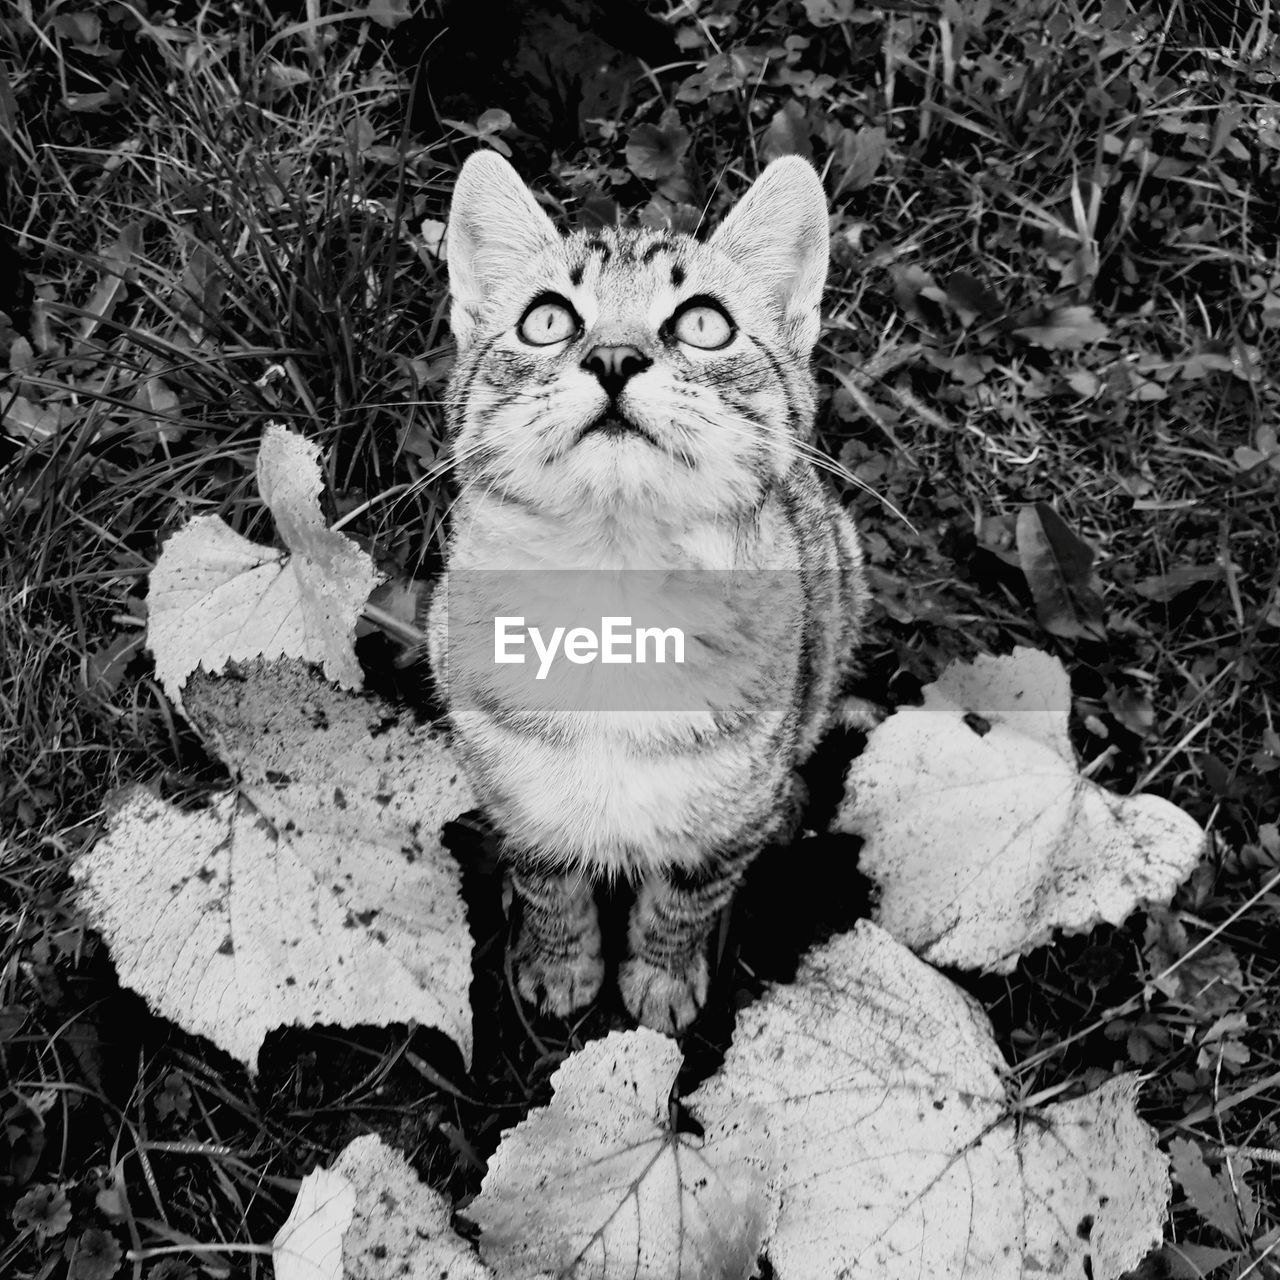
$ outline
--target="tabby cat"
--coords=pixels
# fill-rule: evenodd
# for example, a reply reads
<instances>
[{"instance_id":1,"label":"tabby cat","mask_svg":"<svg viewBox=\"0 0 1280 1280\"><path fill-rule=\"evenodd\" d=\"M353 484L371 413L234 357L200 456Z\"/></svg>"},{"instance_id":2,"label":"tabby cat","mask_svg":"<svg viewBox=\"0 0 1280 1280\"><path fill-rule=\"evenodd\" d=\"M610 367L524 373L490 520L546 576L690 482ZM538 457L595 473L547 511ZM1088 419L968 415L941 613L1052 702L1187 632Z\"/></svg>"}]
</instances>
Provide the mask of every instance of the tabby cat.
<instances>
[{"instance_id":1,"label":"tabby cat","mask_svg":"<svg viewBox=\"0 0 1280 1280\"><path fill-rule=\"evenodd\" d=\"M794 156L773 161L708 241L658 230L607 228L561 236L508 163L487 150L468 158L457 181L447 230L447 256L457 357L448 398L450 438L461 488L452 513L445 581L430 610L430 650L463 766L500 837L521 912L510 958L521 997L561 1016L593 1001L605 979L595 889L623 877L636 887L618 988L631 1015L652 1028L678 1034L693 1020L708 994L708 935L758 851L793 834L800 794L795 772L830 726L859 629L865 594L856 530L811 462L815 390L810 368L828 259L828 213L820 181L809 164ZM513 571L598 573L602 582L645 570L659 597L679 573L707 573L707 587L671 603L697 611L729 579L770 583L753 608L699 612L693 643L709 661L678 676L680 703L643 710L533 710L492 662L455 663L449 624L464 577L474 598L491 570ZM495 588L480 612L511 612L506 590Z\"/></svg>"}]
</instances>

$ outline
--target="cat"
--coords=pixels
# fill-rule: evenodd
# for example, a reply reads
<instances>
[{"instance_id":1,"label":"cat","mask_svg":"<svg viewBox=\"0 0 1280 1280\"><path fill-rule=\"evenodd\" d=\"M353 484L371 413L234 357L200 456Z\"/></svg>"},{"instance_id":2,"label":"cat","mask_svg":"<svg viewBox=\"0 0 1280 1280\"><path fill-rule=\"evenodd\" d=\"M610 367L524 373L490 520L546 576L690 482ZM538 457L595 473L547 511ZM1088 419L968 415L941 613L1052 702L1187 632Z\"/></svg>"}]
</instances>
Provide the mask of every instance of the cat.
<instances>
[{"instance_id":1,"label":"cat","mask_svg":"<svg viewBox=\"0 0 1280 1280\"><path fill-rule=\"evenodd\" d=\"M795 771L830 727L860 634L866 596L859 542L852 522L818 474L811 437L816 393L810 368L828 262L828 213L821 181L807 161L791 156L772 161L709 240L653 229L604 228L561 236L509 163L488 149L465 161L453 192L445 245L457 357L447 397L448 433L459 483L441 578L428 617L429 650L460 761L499 837L520 911L510 957L519 995L542 1009L564 1017L595 1000L605 976L595 888L624 877L636 887L617 986L633 1018L668 1035L685 1031L708 997L710 932L758 851L795 833L802 790ZM513 610L510 581L491 571L511 571L552 611L569 570L601 585L644 582L653 602L693 620L693 644L705 662L663 675L679 704L574 710L526 700L535 685L485 657L481 632L460 649L463 595L481 623Z\"/></svg>"}]
</instances>

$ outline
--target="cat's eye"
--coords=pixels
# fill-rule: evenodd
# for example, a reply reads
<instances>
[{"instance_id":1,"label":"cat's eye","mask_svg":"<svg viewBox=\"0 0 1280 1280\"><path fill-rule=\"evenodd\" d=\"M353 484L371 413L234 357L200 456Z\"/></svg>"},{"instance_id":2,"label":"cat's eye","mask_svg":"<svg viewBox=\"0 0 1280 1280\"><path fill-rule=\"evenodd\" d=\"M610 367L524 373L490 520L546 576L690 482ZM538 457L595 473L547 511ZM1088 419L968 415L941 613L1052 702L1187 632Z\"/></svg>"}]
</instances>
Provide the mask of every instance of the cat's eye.
<instances>
[{"instance_id":1,"label":"cat's eye","mask_svg":"<svg viewBox=\"0 0 1280 1280\"><path fill-rule=\"evenodd\" d=\"M681 309L672 320L671 331L680 342L700 349L715 350L727 346L734 336L735 330L731 321L723 310L709 301L696 300Z\"/></svg>"},{"instance_id":2,"label":"cat's eye","mask_svg":"<svg viewBox=\"0 0 1280 1280\"><path fill-rule=\"evenodd\" d=\"M562 299L554 295L540 295L526 310L517 327L517 334L526 343L538 346L548 346L562 342L576 335L582 326L575 311Z\"/></svg>"}]
</instances>

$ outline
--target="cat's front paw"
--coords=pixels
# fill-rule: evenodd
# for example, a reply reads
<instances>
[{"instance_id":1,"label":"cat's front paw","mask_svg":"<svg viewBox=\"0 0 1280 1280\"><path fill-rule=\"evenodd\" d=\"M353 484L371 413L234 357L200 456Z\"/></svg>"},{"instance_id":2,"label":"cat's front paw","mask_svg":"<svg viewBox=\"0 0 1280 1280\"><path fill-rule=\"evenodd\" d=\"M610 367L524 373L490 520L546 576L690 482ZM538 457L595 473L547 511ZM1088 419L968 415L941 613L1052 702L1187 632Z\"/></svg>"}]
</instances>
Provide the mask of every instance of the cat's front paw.
<instances>
[{"instance_id":1,"label":"cat's front paw","mask_svg":"<svg viewBox=\"0 0 1280 1280\"><path fill-rule=\"evenodd\" d=\"M709 983L709 967L705 956L698 953L678 975L639 957L630 958L622 965L619 975L619 988L627 1009L639 1023L669 1035L679 1035L693 1022L705 1002Z\"/></svg>"},{"instance_id":2,"label":"cat's front paw","mask_svg":"<svg viewBox=\"0 0 1280 1280\"><path fill-rule=\"evenodd\" d=\"M584 950L568 957L539 954L535 948L517 946L511 957L516 987L522 999L542 1011L564 1018L592 1003L598 994L604 979L604 962L598 948L593 952Z\"/></svg>"}]
</instances>

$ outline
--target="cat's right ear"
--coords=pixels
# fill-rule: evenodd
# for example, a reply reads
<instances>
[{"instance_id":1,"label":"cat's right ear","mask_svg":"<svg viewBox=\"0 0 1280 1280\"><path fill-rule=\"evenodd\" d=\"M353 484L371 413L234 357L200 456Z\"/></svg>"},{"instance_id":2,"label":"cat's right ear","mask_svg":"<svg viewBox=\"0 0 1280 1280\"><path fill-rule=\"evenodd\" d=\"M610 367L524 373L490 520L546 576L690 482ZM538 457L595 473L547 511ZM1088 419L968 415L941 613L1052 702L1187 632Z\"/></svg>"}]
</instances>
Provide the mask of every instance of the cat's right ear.
<instances>
[{"instance_id":1,"label":"cat's right ear","mask_svg":"<svg viewBox=\"0 0 1280 1280\"><path fill-rule=\"evenodd\" d=\"M445 245L451 296L451 328L460 348L471 342L482 307L502 283L518 273L533 254L559 239L556 230L512 166L493 150L483 150L472 154L464 163L456 183L448 217Z\"/></svg>"}]
</instances>

